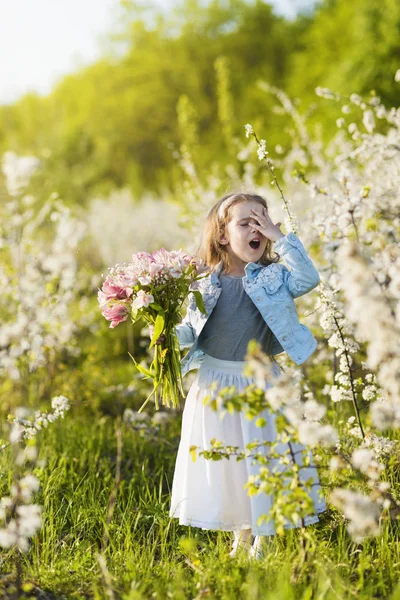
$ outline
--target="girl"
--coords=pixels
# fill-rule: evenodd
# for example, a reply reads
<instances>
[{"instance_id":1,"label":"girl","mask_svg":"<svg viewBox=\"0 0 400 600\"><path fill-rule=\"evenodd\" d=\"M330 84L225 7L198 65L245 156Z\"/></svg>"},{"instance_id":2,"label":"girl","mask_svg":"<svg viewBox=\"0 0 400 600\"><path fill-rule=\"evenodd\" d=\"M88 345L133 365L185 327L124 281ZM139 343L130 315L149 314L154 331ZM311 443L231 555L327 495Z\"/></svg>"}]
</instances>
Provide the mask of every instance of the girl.
<instances>
[{"instance_id":1,"label":"girl","mask_svg":"<svg viewBox=\"0 0 400 600\"><path fill-rule=\"evenodd\" d=\"M199 312L192 297L185 317L176 330L180 346L191 348L182 361L182 374L199 367L186 399L182 417L181 438L177 454L169 515L179 519L179 523L211 530L234 531L231 556L235 556L239 548L247 548L251 557L262 558L261 546L263 537L276 534L272 521L257 525L258 516L269 513L273 498L262 492L250 497L244 487L250 475L256 475L258 468L251 457L238 461L233 457L214 462L199 455L193 463L189 450L191 445L210 450L212 438L245 450L245 445L254 440L273 441L276 437L274 414L266 410L260 416L266 417L267 425L261 428L245 417L244 413L225 414L221 420L219 413L202 402L210 393L214 396L223 387L234 385L239 392L254 380L242 374L248 341L255 338L272 360L272 371L277 376L281 370L273 355L286 351L297 364L304 362L316 348L317 343L310 330L299 322L293 298L309 292L319 284L319 276L298 237L291 232L285 236L280 230L281 223L274 224L269 216L265 199L255 194L237 193L222 197L208 214L198 255L212 270L201 282L199 286L208 315ZM318 514L326 509L314 463L311 455L311 467L302 469L304 479L313 478L314 484L311 494L316 513L305 518L305 525L318 522ZM279 263L280 255L271 256L273 244L283 257L288 267ZM267 380L265 390L273 384ZM296 444L296 451L304 447Z\"/></svg>"}]
</instances>

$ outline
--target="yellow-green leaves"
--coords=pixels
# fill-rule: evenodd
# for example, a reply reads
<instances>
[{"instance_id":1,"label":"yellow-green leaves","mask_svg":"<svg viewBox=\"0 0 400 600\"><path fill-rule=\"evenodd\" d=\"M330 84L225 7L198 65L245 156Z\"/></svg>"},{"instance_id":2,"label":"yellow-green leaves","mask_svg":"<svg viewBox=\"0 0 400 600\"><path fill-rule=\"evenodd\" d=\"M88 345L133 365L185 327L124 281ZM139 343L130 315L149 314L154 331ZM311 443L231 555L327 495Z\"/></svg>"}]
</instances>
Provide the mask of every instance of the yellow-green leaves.
<instances>
[{"instance_id":1,"label":"yellow-green leaves","mask_svg":"<svg viewBox=\"0 0 400 600\"><path fill-rule=\"evenodd\" d=\"M191 457L192 461L195 462L196 460L196 452L197 446L193 445L191 446L190 446L189 450Z\"/></svg>"},{"instance_id":2,"label":"yellow-green leaves","mask_svg":"<svg viewBox=\"0 0 400 600\"><path fill-rule=\"evenodd\" d=\"M138 370L141 373L147 377L151 378L152 376L151 372L142 365L139 364L129 352L128 353L129 355L133 362L134 362L135 366Z\"/></svg>"},{"instance_id":3,"label":"yellow-green leaves","mask_svg":"<svg viewBox=\"0 0 400 600\"><path fill-rule=\"evenodd\" d=\"M163 313L159 313L156 318L154 326L154 330L150 345L149 347L152 348L159 337L163 331L165 323L164 315Z\"/></svg>"},{"instance_id":4,"label":"yellow-green leaves","mask_svg":"<svg viewBox=\"0 0 400 600\"><path fill-rule=\"evenodd\" d=\"M207 314L204 303L201 293L197 290L195 290L191 292L193 293L195 297L196 303L197 308L204 314L206 315Z\"/></svg>"}]
</instances>

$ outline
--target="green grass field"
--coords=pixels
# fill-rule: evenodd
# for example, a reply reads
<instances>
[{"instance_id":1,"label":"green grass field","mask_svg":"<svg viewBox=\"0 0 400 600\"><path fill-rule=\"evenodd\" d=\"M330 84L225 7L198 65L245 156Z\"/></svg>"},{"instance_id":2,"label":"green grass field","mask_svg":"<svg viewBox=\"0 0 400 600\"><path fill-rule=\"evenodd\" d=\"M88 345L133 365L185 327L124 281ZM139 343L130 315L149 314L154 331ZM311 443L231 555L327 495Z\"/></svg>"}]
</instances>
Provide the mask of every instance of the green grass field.
<instances>
[{"instance_id":1,"label":"green grass field","mask_svg":"<svg viewBox=\"0 0 400 600\"><path fill-rule=\"evenodd\" d=\"M224 599L263 599L290 600L355 598L360 599L381 598L400 599L400 551L398 543L398 522L383 524L383 535L358 544L352 541L338 512L332 509L323 514L319 524L307 527L303 537L298 530L287 531L284 536L275 538L265 559L252 563L244 553L233 559L228 556L232 534L182 526L168 516L170 490L180 431L180 416L161 427L156 437L149 437L134 430L126 422L121 424L122 451L120 465L120 482L111 522L107 528L109 539L104 552L104 537L110 493L114 487L117 462L116 420L110 416L76 413L74 408L62 419L39 434L39 459L46 458L46 465L33 471L42 484L33 501L43 505L43 527L33 539L29 551L21 556L25 597L56 598L191 599L197 598ZM11 598L13 591L15 550L0 553L2 598ZM1 495L5 495L9 484L10 456L7 449L1 456ZM100 564L98 554L103 550L104 562Z\"/></svg>"}]
</instances>

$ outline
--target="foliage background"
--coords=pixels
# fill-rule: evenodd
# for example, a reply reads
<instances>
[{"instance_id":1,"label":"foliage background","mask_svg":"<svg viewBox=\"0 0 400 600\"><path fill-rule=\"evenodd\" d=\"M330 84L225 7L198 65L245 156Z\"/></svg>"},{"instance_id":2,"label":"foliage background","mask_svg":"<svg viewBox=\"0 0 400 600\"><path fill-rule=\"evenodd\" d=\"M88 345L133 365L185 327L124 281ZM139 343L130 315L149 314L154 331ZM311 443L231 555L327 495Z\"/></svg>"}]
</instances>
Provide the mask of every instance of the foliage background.
<instances>
[{"instance_id":1,"label":"foliage background","mask_svg":"<svg viewBox=\"0 0 400 600\"><path fill-rule=\"evenodd\" d=\"M277 191L244 135L243 124L251 123L278 159L276 168L300 222L300 237L323 274L330 272L332 257L323 241L317 242L311 212L317 202L298 180L317 177L319 185L330 185L335 156L349 147L349 141L338 133L337 119L343 116L339 105L316 96L315 87L331 88L347 102L351 93L380 98L387 107L398 105L398 84L393 77L400 65L400 4L394 0L324 0L292 22L276 15L268 2L235 0L208 2L187 0L166 16L129 1L121 2L122 13L119 31L110 31L111 51L96 63L64 78L46 98L31 93L13 104L0 106L0 156L7 152L38 157L41 161L24 194L35 199L27 224L46 206L61 201L86 234L67 251L78 273L65 318L76 326L65 347L48 348L46 363L14 380L2 372L0 390L0 410L5 419L18 405L45 408L53 394L65 394L71 401L71 414L39 437L42 463L35 471L42 483L37 502L45 507L46 520L23 564L25 581L58 597L105 597L113 587L118 597L137 599L151 597L272 598L399 598L398 522L385 524L381 537L359 544L349 539L342 516L331 508L316 528L309 532L308 561L303 563L297 531L275 541L266 570L262 565L232 564L227 559L228 535L184 528L168 520L167 509L181 414L153 436L125 425L120 499L110 529L108 567L113 576L111 585L101 571L94 555L100 546L116 467L115 419L127 408L137 409L150 389L134 371L127 351L147 360L148 333L139 326L124 325L111 332L97 307L96 293L108 265L128 259L133 252L161 247L195 250L205 212L223 192L244 185L265 194L275 222L284 216ZM314 298L310 294L299 302L300 312L319 339L319 358L302 369L314 398L328 405L330 422L339 427L352 413L348 403L332 403L323 390L333 383L339 365L314 312ZM0 173L2 234L13 249L22 247L4 179ZM26 257L50 252L54 225L47 219L30 239ZM8 493L13 468L11 456L3 452L0 496ZM332 215L335 196L317 197L321 214ZM287 93L293 104L289 112L277 103L275 87ZM13 273L12 252L2 245L0 251L6 273ZM47 281L50 296L55 293L64 267L61 259L56 274ZM0 558L3 573L12 573L13 553L4 552ZM379 232L380 211L369 218L365 231ZM368 185L371 173L355 162L354 172ZM398 465L390 465L390 481L398 489ZM357 364L364 364L368 350L364 344L356 354ZM0 308L3 327L12 304L1 302ZM350 120L362 127L363 114L353 108ZM321 474L326 489L335 484L335 475ZM388 124L377 119L375 133L385 135ZM380 183L379 172L371 175Z\"/></svg>"},{"instance_id":2,"label":"foliage background","mask_svg":"<svg viewBox=\"0 0 400 600\"><path fill-rule=\"evenodd\" d=\"M269 143L286 146L290 126L286 116L275 113L273 100L259 89L256 82L261 79L289 93L309 119L314 134L326 142L335 133L334 108L314 102L316 86L329 87L341 94L352 92L364 94L373 89L389 107L396 104L396 83L388 75L398 68L400 8L397 0L355 0L349 3L344 0L327 0L317 3L311 14L299 15L293 22L274 14L271 6L264 1L218 0L204 4L194 0L185 0L167 15L158 15L155 9L145 9L130 1L121 2L120 28L110 32L110 51L103 59L63 79L47 98L30 93L14 104L0 107L0 151L13 150L18 153L32 153L44 160L44 167L38 184L45 194L56 190L69 205L87 206L98 194L106 195L113 190L128 187L137 202L150 191L158 197L168 195L180 201L181 173L176 160L183 134L190 135L199 175L205 177L216 160L221 169L236 158L231 136L241 137L243 123L250 122L267 137ZM222 96L217 80L215 61L224 56L228 78L227 93ZM186 97L189 127L182 116L177 127L177 112L180 101ZM230 183L227 176L221 180L222 189Z\"/></svg>"}]
</instances>

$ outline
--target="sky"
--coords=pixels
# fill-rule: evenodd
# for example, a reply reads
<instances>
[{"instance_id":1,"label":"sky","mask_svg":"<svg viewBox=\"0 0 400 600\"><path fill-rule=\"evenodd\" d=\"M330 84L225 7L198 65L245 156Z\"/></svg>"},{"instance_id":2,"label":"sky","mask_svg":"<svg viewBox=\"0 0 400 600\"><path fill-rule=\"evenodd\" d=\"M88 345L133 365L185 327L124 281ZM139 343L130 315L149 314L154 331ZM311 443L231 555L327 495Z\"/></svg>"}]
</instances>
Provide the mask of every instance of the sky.
<instances>
[{"instance_id":1,"label":"sky","mask_svg":"<svg viewBox=\"0 0 400 600\"><path fill-rule=\"evenodd\" d=\"M97 60L107 44L107 33L113 30L113 25L117 24L119 12L119 0L0 0L0 104L12 103L29 91L35 91L41 94L48 94L56 83L65 75ZM314 0L268 0L274 5L276 13L294 18L298 10L307 9ZM153 3L163 10L169 10L174 4L174 0L153 0Z\"/></svg>"}]
</instances>

